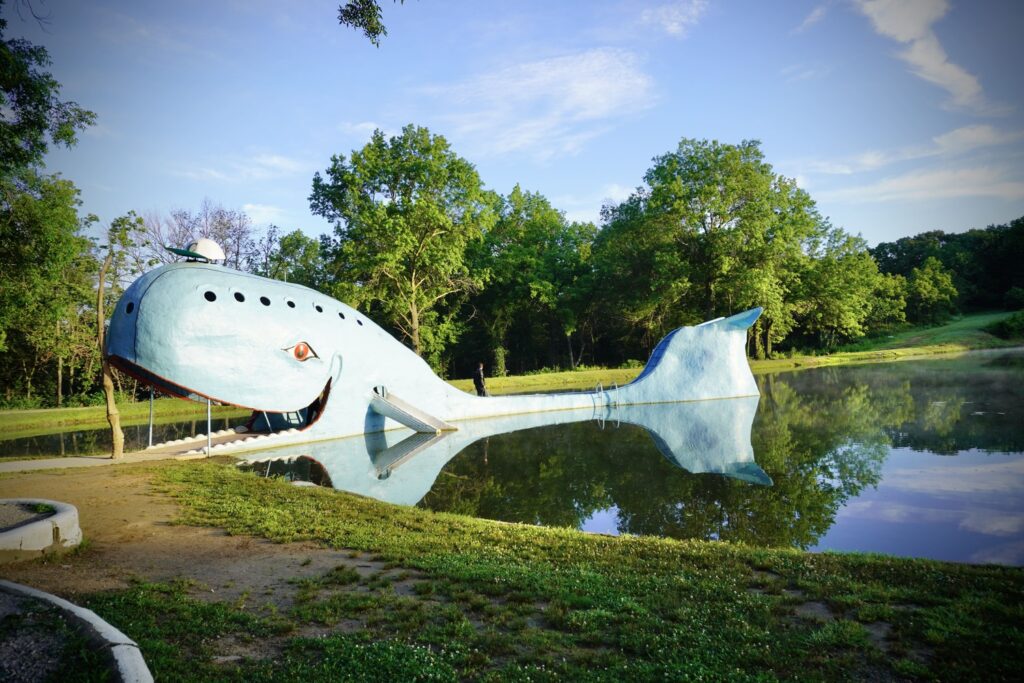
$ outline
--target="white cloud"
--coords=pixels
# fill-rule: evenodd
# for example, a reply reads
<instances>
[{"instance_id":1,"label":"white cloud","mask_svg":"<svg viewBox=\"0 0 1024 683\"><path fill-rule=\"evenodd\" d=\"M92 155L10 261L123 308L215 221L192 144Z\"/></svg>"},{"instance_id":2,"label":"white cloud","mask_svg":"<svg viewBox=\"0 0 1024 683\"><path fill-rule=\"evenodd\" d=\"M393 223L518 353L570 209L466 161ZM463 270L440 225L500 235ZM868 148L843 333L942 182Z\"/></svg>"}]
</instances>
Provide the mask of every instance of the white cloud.
<instances>
[{"instance_id":1,"label":"white cloud","mask_svg":"<svg viewBox=\"0 0 1024 683\"><path fill-rule=\"evenodd\" d=\"M338 129L347 136L367 143L375 130L381 130L385 137L392 137L398 135L401 131L372 121L357 122L359 123L345 122L339 124Z\"/></svg>"},{"instance_id":2,"label":"white cloud","mask_svg":"<svg viewBox=\"0 0 1024 683\"><path fill-rule=\"evenodd\" d=\"M933 141L940 152L948 154L960 153L984 147L1010 144L1024 139L1024 131L1000 131L989 125L972 125L962 127L941 135L934 137Z\"/></svg>"},{"instance_id":3,"label":"white cloud","mask_svg":"<svg viewBox=\"0 0 1024 683\"><path fill-rule=\"evenodd\" d=\"M900 524L913 523L939 524L986 536L1017 536L1024 530L1024 514L1000 508L972 507L961 508L953 507L932 507L885 500L856 500L848 504L839 512L838 516Z\"/></svg>"},{"instance_id":4,"label":"white cloud","mask_svg":"<svg viewBox=\"0 0 1024 683\"><path fill-rule=\"evenodd\" d=\"M250 158L251 165L260 172L275 175L285 175L295 173L306 169L306 164L295 159L273 154L260 154Z\"/></svg>"},{"instance_id":5,"label":"white cloud","mask_svg":"<svg viewBox=\"0 0 1024 683\"><path fill-rule=\"evenodd\" d=\"M885 481L889 488L933 494L973 494L984 493L1003 496L1010 494L1024 494L1024 460L997 461L965 467L954 464L924 468L903 468L895 469L886 474Z\"/></svg>"},{"instance_id":6,"label":"white cloud","mask_svg":"<svg viewBox=\"0 0 1024 683\"><path fill-rule=\"evenodd\" d=\"M247 214L254 224L261 225L280 222L285 213L282 208L272 205L253 203L247 203L242 206L243 211Z\"/></svg>"},{"instance_id":7,"label":"white cloud","mask_svg":"<svg viewBox=\"0 0 1024 683\"><path fill-rule=\"evenodd\" d=\"M874 183L858 186L818 192L814 197L819 200L864 203L872 203L892 201L913 201L975 197L988 197L1007 200L1024 199L1024 180L1013 178L1011 169L991 167L976 167L971 168L923 170L890 177Z\"/></svg>"},{"instance_id":8,"label":"white cloud","mask_svg":"<svg viewBox=\"0 0 1024 683\"><path fill-rule=\"evenodd\" d=\"M232 159L222 166L200 166L172 171L176 175L194 180L224 182L242 182L266 180L284 177L312 170L312 165L307 162L277 154L262 153L250 156Z\"/></svg>"},{"instance_id":9,"label":"white cloud","mask_svg":"<svg viewBox=\"0 0 1024 683\"><path fill-rule=\"evenodd\" d=\"M812 79L824 76L828 74L830 70L828 67L812 65L798 64L794 64L783 68L779 71L779 75L787 82L795 82Z\"/></svg>"},{"instance_id":10,"label":"white cloud","mask_svg":"<svg viewBox=\"0 0 1024 683\"><path fill-rule=\"evenodd\" d=\"M117 44L131 45L142 54L151 54L157 51L175 53L192 60L207 62L220 59L220 55L216 52L198 44L195 29L165 23L160 25L146 23L131 15L110 8L97 5L94 9L101 19L99 35L106 41Z\"/></svg>"},{"instance_id":11,"label":"white cloud","mask_svg":"<svg viewBox=\"0 0 1024 683\"><path fill-rule=\"evenodd\" d=\"M566 218L570 221L600 223L600 211L603 206L610 204L618 204L626 199L634 192L635 188L616 183L608 183L598 190L590 194L584 195L575 195L569 194L557 196L552 198L553 205L564 211Z\"/></svg>"},{"instance_id":12,"label":"white cloud","mask_svg":"<svg viewBox=\"0 0 1024 683\"><path fill-rule=\"evenodd\" d=\"M800 25L793 29L792 33L802 33L823 19L827 12L829 2L815 6L810 13L806 16Z\"/></svg>"},{"instance_id":13,"label":"white cloud","mask_svg":"<svg viewBox=\"0 0 1024 683\"><path fill-rule=\"evenodd\" d=\"M992 563L1010 565L1020 565L1024 559L1024 541L1014 541L1011 542L980 550L976 552L970 557L970 561L974 563Z\"/></svg>"},{"instance_id":14,"label":"white cloud","mask_svg":"<svg viewBox=\"0 0 1024 683\"><path fill-rule=\"evenodd\" d=\"M804 172L831 175L848 175L877 170L896 163L935 157L952 157L965 154L982 148L1008 145L1024 140L1024 131L1003 131L986 124L965 126L934 137L929 144L904 147L893 150L869 150L853 155L836 159L802 160L791 164Z\"/></svg>"},{"instance_id":15,"label":"white cloud","mask_svg":"<svg viewBox=\"0 0 1024 683\"><path fill-rule=\"evenodd\" d=\"M652 79L640 69L640 60L631 51L616 49L594 49L581 52L515 65L477 76L461 83L424 88L422 92L456 108L455 112L446 116L458 135L474 141L485 155L524 151L543 159L579 151L586 142L610 130L610 121L650 107L654 101Z\"/></svg>"},{"instance_id":16,"label":"white cloud","mask_svg":"<svg viewBox=\"0 0 1024 683\"><path fill-rule=\"evenodd\" d=\"M951 95L950 104L984 113L996 113L1000 108L993 107L984 97L981 85L977 78L962 67L949 61L948 56L931 27L946 15L949 9L948 0L858 0L857 6L871 21L876 32L907 46L899 55L908 65L915 75L944 89Z\"/></svg>"},{"instance_id":17,"label":"white cloud","mask_svg":"<svg viewBox=\"0 0 1024 683\"><path fill-rule=\"evenodd\" d=\"M642 11L640 20L642 24L657 26L671 36L678 38L684 38L691 27L695 26L707 8L707 0L678 0L647 8Z\"/></svg>"}]
</instances>

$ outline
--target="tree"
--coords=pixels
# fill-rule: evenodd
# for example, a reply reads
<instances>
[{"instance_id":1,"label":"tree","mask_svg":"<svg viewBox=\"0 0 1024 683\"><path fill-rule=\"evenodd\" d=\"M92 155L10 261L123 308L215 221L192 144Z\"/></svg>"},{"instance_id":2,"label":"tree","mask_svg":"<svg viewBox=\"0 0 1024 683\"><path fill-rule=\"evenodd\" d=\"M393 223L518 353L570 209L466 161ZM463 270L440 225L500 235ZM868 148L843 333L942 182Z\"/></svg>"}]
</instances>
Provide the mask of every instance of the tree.
<instances>
[{"instance_id":1,"label":"tree","mask_svg":"<svg viewBox=\"0 0 1024 683\"><path fill-rule=\"evenodd\" d=\"M739 262L736 256L745 239L749 234L765 228L772 218L772 187L775 177L769 164L765 163L757 141L747 140L736 146L715 141L683 139L676 150L656 158L643 178L650 189L646 212L668 231L685 259L691 280L699 292L704 318L714 318L722 306L723 293L719 286L735 273Z\"/></svg>"},{"instance_id":2,"label":"tree","mask_svg":"<svg viewBox=\"0 0 1024 683\"><path fill-rule=\"evenodd\" d=\"M4 40L2 35L8 23L0 17L0 120L0 177L11 178L16 171L41 164L49 143L70 147L76 143L76 133L95 122L95 114L80 107L75 103L59 100L60 85L45 68L51 63L47 50L21 39ZM0 12L4 3L0 0Z\"/></svg>"},{"instance_id":3,"label":"tree","mask_svg":"<svg viewBox=\"0 0 1024 683\"><path fill-rule=\"evenodd\" d=\"M958 293L950 274L936 257L928 257L920 268L913 268L907 282L907 307L910 320L914 322L940 322L948 318L955 309L955 301Z\"/></svg>"},{"instance_id":4,"label":"tree","mask_svg":"<svg viewBox=\"0 0 1024 683\"><path fill-rule=\"evenodd\" d=\"M776 174L764 159L757 141L742 141L738 146L714 141L683 139L675 151L657 157L644 177L646 184L620 205L603 210L605 226L595 246L594 264L603 300L617 302L616 314L631 326L640 326L646 350L671 328L761 305L766 310L751 335L755 355L771 354L772 344L782 340L794 326L794 303L790 294L797 286L796 278L805 255L801 245L815 233L819 219L813 200L791 180Z\"/></svg>"},{"instance_id":5,"label":"tree","mask_svg":"<svg viewBox=\"0 0 1024 683\"><path fill-rule=\"evenodd\" d=\"M252 272L262 276L303 285L318 290L324 290L330 286L326 270L327 265L324 256L321 241L308 237L299 229L279 238L277 225L270 225L265 237L258 246L258 250L263 253L259 263L250 264Z\"/></svg>"},{"instance_id":6,"label":"tree","mask_svg":"<svg viewBox=\"0 0 1024 683\"><path fill-rule=\"evenodd\" d=\"M597 229L592 224L570 222L541 194L523 191L517 184L508 196L499 198L496 223L475 246L471 255L474 270L488 275L487 287L469 302L488 334L488 343L494 354L492 375L506 375L506 355L508 351L508 334L514 325L553 325L568 342L569 365L574 366L577 359L570 340L579 316L575 285L586 272L590 247Z\"/></svg>"},{"instance_id":7,"label":"tree","mask_svg":"<svg viewBox=\"0 0 1024 683\"><path fill-rule=\"evenodd\" d=\"M807 244L809 259L801 276L801 284L798 294L798 319L805 332L817 336L819 344L830 349L841 342L863 337L867 330L866 323L872 315L874 294L888 283L881 283L877 265L863 239L831 226L826 221L821 227L821 234Z\"/></svg>"},{"instance_id":8,"label":"tree","mask_svg":"<svg viewBox=\"0 0 1024 683\"><path fill-rule=\"evenodd\" d=\"M9 399L14 389L32 401L37 372L56 357L60 357L60 348L55 346L61 321L80 302L77 287L93 265L88 260L90 242L79 234L85 225L78 216L78 191L71 182L55 176L46 176L29 169L20 171L13 177L0 178L0 352Z\"/></svg>"},{"instance_id":9,"label":"tree","mask_svg":"<svg viewBox=\"0 0 1024 683\"><path fill-rule=\"evenodd\" d=\"M183 247L202 236L218 243L224 251L227 265L240 270L251 266L256 246L252 221L244 211L227 208L205 197L197 210L173 209L167 217L152 213L146 217L131 255L139 267L174 262L178 257L164 248L168 246Z\"/></svg>"},{"instance_id":10,"label":"tree","mask_svg":"<svg viewBox=\"0 0 1024 683\"><path fill-rule=\"evenodd\" d=\"M481 287L484 274L470 271L465 256L468 244L482 239L484 229L493 222L493 195L484 191L476 171L469 162L453 153L444 137L432 135L427 129L408 124L399 135L386 139L380 130L375 131L369 143L347 159L342 155L333 156L325 177L316 172L310 197L311 212L335 223L335 236L330 245L330 266L338 279L334 293L359 305L374 304L420 356L427 355L437 364L445 345L456 335L455 299Z\"/></svg>"},{"instance_id":11,"label":"tree","mask_svg":"<svg viewBox=\"0 0 1024 683\"><path fill-rule=\"evenodd\" d=\"M692 287L686 260L682 258L671 231L664 228L662 221L650 217L647 212L648 191L641 189L617 206L607 206L602 210L603 228L596 236L593 249L593 274L589 280L593 300L602 304L590 311L598 326L621 347L641 350L640 356L648 353L662 336L671 329L686 322L698 322L688 302Z\"/></svg>"},{"instance_id":12,"label":"tree","mask_svg":"<svg viewBox=\"0 0 1024 683\"><path fill-rule=\"evenodd\" d=\"M382 12L379 3L375 0L351 0L344 5L339 6L338 20L340 24L362 31L365 36L374 46L379 47L381 37L387 35L387 31L382 19ZM403 5L405 0L399 0Z\"/></svg>"},{"instance_id":13,"label":"tree","mask_svg":"<svg viewBox=\"0 0 1024 683\"><path fill-rule=\"evenodd\" d=\"M120 459L123 454L124 436L120 426L120 419L115 397L113 369L109 364L105 354L106 300L119 298L118 277L113 277L111 291L106 290L106 277L109 272L117 273L123 266L125 258L132 245L132 236L143 228L143 220L132 211L111 222L107 235L107 252L100 268L97 283L96 305L97 325L97 343L101 358L102 386L105 399L107 418L112 434L112 446L111 459Z\"/></svg>"}]
</instances>

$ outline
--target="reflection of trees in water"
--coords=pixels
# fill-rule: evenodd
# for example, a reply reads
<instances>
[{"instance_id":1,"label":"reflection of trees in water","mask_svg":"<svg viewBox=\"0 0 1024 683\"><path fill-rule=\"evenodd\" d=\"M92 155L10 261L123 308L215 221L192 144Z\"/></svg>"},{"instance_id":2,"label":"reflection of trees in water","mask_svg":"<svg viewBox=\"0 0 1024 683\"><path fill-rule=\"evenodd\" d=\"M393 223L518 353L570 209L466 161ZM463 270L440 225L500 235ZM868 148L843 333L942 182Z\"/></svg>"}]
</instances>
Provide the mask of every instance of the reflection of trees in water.
<instances>
[{"instance_id":1,"label":"reflection of trees in water","mask_svg":"<svg viewBox=\"0 0 1024 683\"><path fill-rule=\"evenodd\" d=\"M877 426L881 411L894 412L884 401L874 401L858 388L803 398L781 380L766 381L754 431L754 447L758 462L773 478L774 487L761 487L720 475L687 473L660 456L646 430L628 425L603 431L591 423L537 429L490 439L487 463L482 459L482 444L475 444L451 461L421 504L429 508L526 523L578 527L595 512L616 506L619 531L682 538L716 538L765 545L811 545L828 529L839 506L866 485L875 485L885 452L885 436ZM821 424L839 427L835 430L819 428Z\"/></svg>"},{"instance_id":2,"label":"reflection of trees in water","mask_svg":"<svg viewBox=\"0 0 1024 683\"><path fill-rule=\"evenodd\" d=\"M868 486L876 486L890 444L949 453L967 449L1022 450L1020 424L1024 424L1024 372L1020 369L993 368L976 359L971 362L905 363L814 370L759 378L762 394L751 437L757 462L773 479L773 487L761 487L718 475L685 473L660 456L645 430L627 425L604 431L589 423L533 430L491 438L485 463L482 444L475 444L449 463L421 505L429 508L524 523L578 527L595 512L616 506L619 531L682 538L715 538L761 545L810 547L831 527L838 509ZM975 406L995 403L1002 405L1007 415L972 415Z\"/></svg>"},{"instance_id":3,"label":"reflection of trees in water","mask_svg":"<svg viewBox=\"0 0 1024 683\"><path fill-rule=\"evenodd\" d=\"M1024 452L1024 397L1024 356L1017 354L1000 355L978 354L951 360L906 362L842 368L789 374L785 379L801 394L818 391L826 376L845 386L863 386L875 397L902 396L912 407L898 420L887 419L882 424L893 446L948 455L971 449L993 452Z\"/></svg>"},{"instance_id":4,"label":"reflection of trees in water","mask_svg":"<svg viewBox=\"0 0 1024 683\"><path fill-rule=\"evenodd\" d=\"M111 447L111 436L109 427L101 429L75 430L45 434L0 441L0 457L9 458L25 456L60 454L65 455L90 455L109 451ZM155 424L153 432L154 443L175 439L186 438L207 430L204 419ZM126 452L146 448L148 441L148 423L123 426ZM226 429L232 426L245 423L246 417L218 418L213 421L213 429Z\"/></svg>"}]
</instances>

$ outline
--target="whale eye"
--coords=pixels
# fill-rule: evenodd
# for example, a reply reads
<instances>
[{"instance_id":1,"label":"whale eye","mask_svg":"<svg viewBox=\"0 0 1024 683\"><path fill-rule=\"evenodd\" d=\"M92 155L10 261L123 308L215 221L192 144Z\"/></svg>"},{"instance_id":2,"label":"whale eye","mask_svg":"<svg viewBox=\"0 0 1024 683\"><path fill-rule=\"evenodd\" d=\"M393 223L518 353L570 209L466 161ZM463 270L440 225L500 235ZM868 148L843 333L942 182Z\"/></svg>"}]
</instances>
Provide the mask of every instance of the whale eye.
<instances>
[{"instance_id":1,"label":"whale eye","mask_svg":"<svg viewBox=\"0 0 1024 683\"><path fill-rule=\"evenodd\" d=\"M304 362L311 358L317 358L319 357L311 347L305 342L300 342L292 347L284 349L286 351L291 351L295 359L301 362Z\"/></svg>"}]
</instances>

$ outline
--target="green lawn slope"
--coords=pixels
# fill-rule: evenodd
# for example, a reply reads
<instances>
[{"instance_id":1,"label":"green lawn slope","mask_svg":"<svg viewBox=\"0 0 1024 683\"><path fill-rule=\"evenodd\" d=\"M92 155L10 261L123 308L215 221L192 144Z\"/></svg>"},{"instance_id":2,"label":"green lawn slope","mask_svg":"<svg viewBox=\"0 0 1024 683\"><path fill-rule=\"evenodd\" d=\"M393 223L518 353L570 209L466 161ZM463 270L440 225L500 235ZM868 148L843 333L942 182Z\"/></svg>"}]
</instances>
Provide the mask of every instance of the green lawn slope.
<instances>
[{"instance_id":1,"label":"green lawn slope","mask_svg":"<svg viewBox=\"0 0 1024 683\"><path fill-rule=\"evenodd\" d=\"M308 489L238 471L229 464L206 462L162 466L156 476L182 506L182 522L285 542L303 540L346 551L355 560L301 583L295 603L285 610L260 610L257 598L231 603L196 598L188 585L141 584L129 590L89 595L85 604L137 641L157 680L306 681L433 681L940 680L1016 681L1024 663L1024 571L1013 568L962 565L870 555L760 549L716 542L601 536L570 530L501 523L390 505L326 489ZM225 662L215 654L222 643L249 642L248 656ZM353 570L354 562L375 562L384 569L371 577Z\"/></svg>"}]
</instances>

